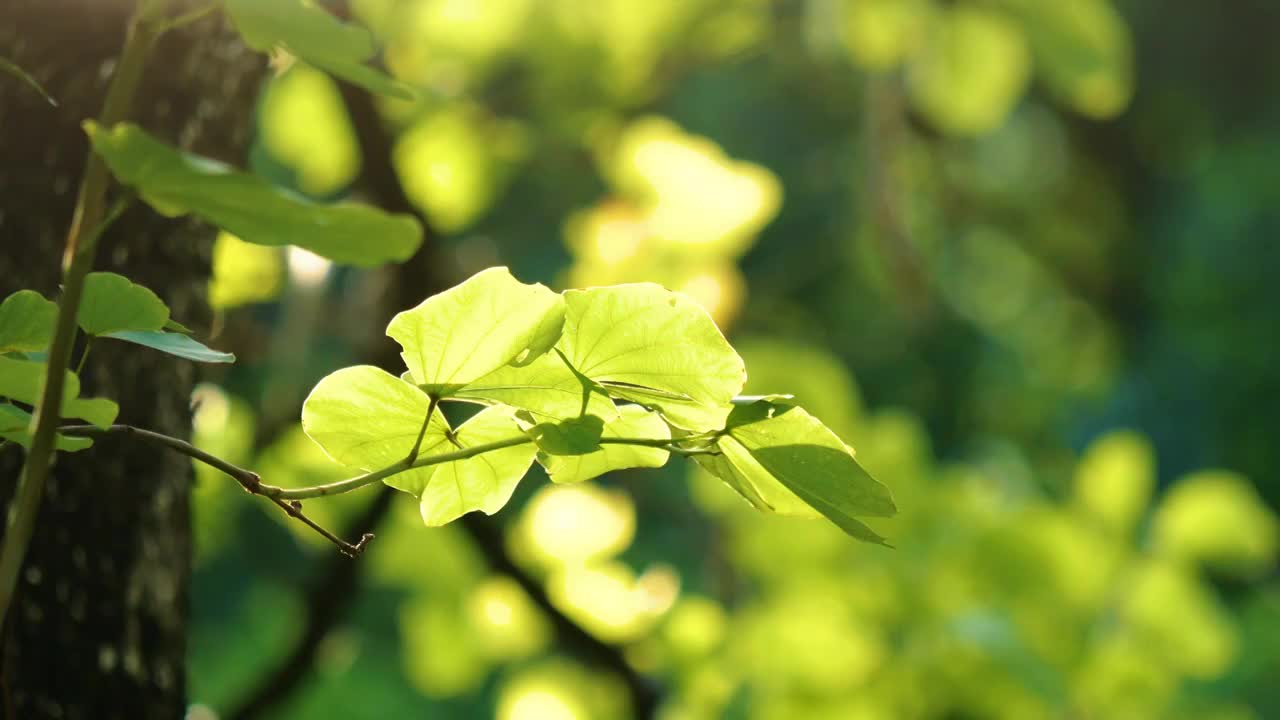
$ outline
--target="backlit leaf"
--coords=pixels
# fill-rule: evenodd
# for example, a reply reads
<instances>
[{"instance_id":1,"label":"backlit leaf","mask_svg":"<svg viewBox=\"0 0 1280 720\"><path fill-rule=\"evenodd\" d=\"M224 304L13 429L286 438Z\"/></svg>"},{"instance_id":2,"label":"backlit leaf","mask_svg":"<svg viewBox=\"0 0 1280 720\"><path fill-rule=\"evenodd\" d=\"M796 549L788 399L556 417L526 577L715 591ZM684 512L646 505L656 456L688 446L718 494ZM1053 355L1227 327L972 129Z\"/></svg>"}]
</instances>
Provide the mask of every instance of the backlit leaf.
<instances>
[{"instance_id":1,"label":"backlit leaf","mask_svg":"<svg viewBox=\"0 0 1280 720\"><path fill-rule=\"evenodd\" d=\"M602 384L615 396L629 399L636 393L645 393L650 405L668 411L707 408L705 413L687 412L699 420L692 429L712 429L719 426L699 415L715 413L717 406L727 406L746 381L744 365L704 309L688 298L654 284L644 283L566 291L565 333L560 346L571 363L580 373Z\"/></svg>"},{"instance_id":2,"label":"backlit leaf","mask_svg":"<svg viewBox=\"0 0 1280 720\"><path fill-rule=\"evenodd\" d=\"M808 515L797 503L797 499L825 516L852 536L874 542L884 541L855 516L888 517L896 515L896 507L887 488L875 480L855 461L851 450L819 421L799 407L760 401L749 405L737 406L730 416L727 435L718 442L724 457L710 462L702 460L703 467L718 475L757 507L787 514Z\"/></svg>"},{"instance_id":3,"label":"backlit leaf","mask_svg":"<svg viewBox=\"0 0 1280 720\"><path fill-rule=\"evenodd\" d=\"M601 387L573 372L556 352L547 352L523 366L505 365L453 393L456 399L498 403L529 411L539 421L546 419L563 419L589 414L608 420L617 416L617 409Z\"/></svg>"},{"instance_id":4,"label":"backlit leaf","mask_svg":"<svg viewBox=\"0 0 1280 720\"><path fill-rule=\"evenodd\" d=\"M538 459L555 483L577 483L620 469L643 467L662 467L668 461L669 452L661 448L606 443L600 445L598 450L585 454L571 456L539 454ZM628 405L620 408L620 418L605 424L601 438L636 438L670 440L671 430L660 417L636 405Z\"/></svg>"},{"instance_id":5,"label":"backlit leaf","mask_svg":"<svg viewBox=\"0 0 1280 720\"><path fill-rule=\"evenodd\" d=\"M327 376L316 385L304 403L302 411L303 430L333 459L347 466L364 470L375 470L405 459L411 451L426 418L429 400L422 391L373 366L357 366L341 369ZM442 414L436 412L422 442L420 453L433 446L446 442L444 433L448 428ZM404 475L422 472L416 470Z\"/></svg>"},{"instance_id":6,"label":"backlit leaf","mask_svg":"<svg viewBox=\"0 0 1280 720\"><path fill-rule=\"evenodd\" d=\"M133 124L123 123L107 129L90 122L84 124L96 152L103 157L119 181L136 189L144 200L161 214L172 217L192 213L248 242L268 246L296 245L340 263L363 266L403 261L413 254L421 243L422 232L418 222L408 215L389 214L367 205L344 203L323 205L274 187L260 177L234 169L209 159L185 153L163 144Z\"/></svg>"},{"instance_id":7,"label":"backlit leaf","mask_svg":"<svg viewBox=\"0 0 1280 720\"><path fill-rule=\"evenodd\" d=\"M544 285L519 283L504 266L481 271L456 287L431 297L416 307L395 315L386 332L403 347L402 356L415 382L429 392L446 396L518 359L530 359L530 352L547 345L550 325L559 328L564 311L563 299Z\"/></svg>"},{"instance_id":8,"label":"backlit leaf","mask_svg":"<svg viewBox=\"0 0 1280 720\"><path fill-rule=\"evenodd\" d=\"M86 276L77 320L80 326L87 334L96 336L121 331L156 331L163 327L169 318L169 310L165 303L152 291L118 274L106 272L93 272Z\"/></svg>"},{"instance_id":9,"label":"backlit leaf","mask_svg":"<svg viewBox=\"0 0 1280 720\"><path fill-rule=\"evenodd\" d=\"M219 351L209 348L185 334L178 332L149 331L121 331L107 334L102 336L121 340L144 346L193 361L209 363L231 363L235 361L234 354Z\"/></svg>"},{"instance_id":10,"label":"backlit leaf","mask_svg":"<svg viewBox=\"0 0 1280 720\"><path fill-rule=\"evenodd\" d=\"M541 453L548 455L567 456L578 456L590 453L598 449L604 425L602 418L589 415L556 422L547 422L536 425L529 431Z\"/></svg>"},{"instance_id":11,"label":"backlit leaf","mask_svg":"<svg viewBox=\"0 0 1280 720\"><path fill-rule=\"evenodd\" d=\"M486 453L467 459L419 469L429 472L429 476L416 494L420 494L422 518L427 526L443 525L469 512L478 510L491 515L499 510L508 502L515 488L534 460L536 450L532 442ZM485 409L461 425L456 432L457 444L465 448L506 440L523 434L506 408L495 407ZM430 454L456 450L448 444L435 446ZM400 483L397 488L406 489ZM392 481L402 476L393 476Z\"/></svg>"},{"instance_id":12,"label":"backlit leaf","mask_svg":"<svg viewBox=\"0 0 1280 720\"><path fill-rule=\"evenodd\" d=\"M30 352L43 351L48 347L54 331L58 306L33 290L21 290L7 297L0 305L0 352Z\"/></svg>"}]
</instances>

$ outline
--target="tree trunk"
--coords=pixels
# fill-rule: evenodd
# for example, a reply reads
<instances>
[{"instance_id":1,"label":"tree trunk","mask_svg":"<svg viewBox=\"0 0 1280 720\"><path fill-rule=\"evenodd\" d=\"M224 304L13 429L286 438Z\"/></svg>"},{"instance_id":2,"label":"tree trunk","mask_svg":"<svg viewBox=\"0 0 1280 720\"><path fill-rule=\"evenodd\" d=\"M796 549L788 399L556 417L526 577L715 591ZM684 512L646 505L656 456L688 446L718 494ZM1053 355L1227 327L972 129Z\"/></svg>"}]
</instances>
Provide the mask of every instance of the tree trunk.
<instances>
[{"instance_id":1,"label":"tree trunk","mask_svg":"<svg viewBox=\"0 0 1280 720\"><path fill-rule=\"evenodd\" d=\"M0 707L7 718L177 718L185 713L185 644L191 547L189 512L190 464L185 458L111 436L80 453L58 455L6 626L0 656ZM3 0L0 4L0 55L30 72L60 104L55 108L14 77L0 73L0 298L25 286L56 298L63 244L88 146L79 122L97 115L134 3L124 0ZM245 157L262 58L244 49L217 12L163 38L151 54L132 117L160 137L201 153L238 163ZM212 231L191 221L162 219L141 205L122 216L102 241L94 269L118 272L154 290L169 304L174 318L198 330L208 327L205 297ZM190 363L136 346L104 340L95 345L82 378L85 395L110 397L121 404L121 421L185 438L190 430L189 398L196 371ZM11 498L24 455L20 447L0 449L0 500Z\"/></svg>"}]
</instances>

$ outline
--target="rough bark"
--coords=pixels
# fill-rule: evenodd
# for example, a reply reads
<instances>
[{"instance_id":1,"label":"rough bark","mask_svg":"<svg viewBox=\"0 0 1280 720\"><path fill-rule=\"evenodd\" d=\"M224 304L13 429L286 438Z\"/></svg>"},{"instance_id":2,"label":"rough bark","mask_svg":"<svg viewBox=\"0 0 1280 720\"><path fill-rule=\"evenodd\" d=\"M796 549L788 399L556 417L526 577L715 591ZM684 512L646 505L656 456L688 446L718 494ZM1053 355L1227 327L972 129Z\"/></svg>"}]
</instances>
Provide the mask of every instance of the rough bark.
<instances>
[{"instance_id":1,"label":"rough bark","mask_svg":"<svg viewBox=\"0 0 1280 720\"><path fill-rule=\"evenodd\" d=\"M183 457L107 437L86 452L60 455L49 483L0 652L0 706L10 718L175 718L185 714L185 644L190 553L189 496L192 469ZM30 72L60 103L56 108L10 76L0 76L0 297L25 286L56 298L63 242L88 145L78 124L98 112L133 2L125 0L4 0L0 5L0 54ZM245 156L262 59L242 47L218 14L163 37L152 54L133 116L164 140L236 163ZM162 219L144 207L133 207L103 239L95 269L117 271L157 292L182 322L198 330L207 326L205 298L212 232L190 221ZM84 393L113 398L121 404L121 421L181 437L190 435L189 396L196 372L190 363L122 343L98 342L83 376ZM23 459L20 448L0 449L0 498L7 504Z\"/></svg>"}]
</instances>

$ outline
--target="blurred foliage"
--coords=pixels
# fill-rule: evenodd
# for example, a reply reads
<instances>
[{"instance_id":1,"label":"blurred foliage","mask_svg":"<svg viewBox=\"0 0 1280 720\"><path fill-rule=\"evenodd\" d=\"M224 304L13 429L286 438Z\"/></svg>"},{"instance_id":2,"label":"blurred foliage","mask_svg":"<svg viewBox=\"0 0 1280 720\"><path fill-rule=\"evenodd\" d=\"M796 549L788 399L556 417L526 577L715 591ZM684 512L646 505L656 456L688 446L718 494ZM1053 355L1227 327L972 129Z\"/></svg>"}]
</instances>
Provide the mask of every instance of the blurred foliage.
<instances>
[{"instance_id":1,"label":"blurred foliage","mask_svg":"<svg viewBox=\"0 0 1280 720\"><path fill-rule=\"evenodd\" d=\"M897 549L858 546L822 523L762 516L710 477L685 465L619 473L577 487L525 482L511 503L507 548L566 613L665 684L664 718L1259 718L1280 715L1280 586L1276 583L1280 453L1274 344L1280 196L1274 178L1280 104L1263 83L1280 71L1280 53L1263 30L1280 22L1270 3L1213 6L1136 0L688 0L351 0L352 13L379 37L386 69L423 96L379 102L406 197L433 223L437 253L454 279L501 262L523 277L566 286L650 280L684 291L710 310L749 363L749 392L789 392L857 449L860 462L893 489L903 516L874 525ZM423 530L412 503L400 502L363 559L369 573L352 618L325 639L310 682L281 710L282 717L495 717L513 720L621 717L627 700L618 679L577 664L555 642L547 620L513 580L495 575L457 527ZM301 253L263 252L222 236L215 247L213 295L241 363L200 388L196 440L282 484L325 481L342 473L296 427L297 406L319 376L370 353L395 309L379 306L385 274L331 269ZM290 647L309 567L330 550L201 469L191 685L195 702L226 710ZM362 158L338 94L325 77L297 64L264 89L255 164L276 183L324 199L359 193ZM337 527L369 502L359 495L308 503L308 514Z\"/></svg>"}]
</instances>

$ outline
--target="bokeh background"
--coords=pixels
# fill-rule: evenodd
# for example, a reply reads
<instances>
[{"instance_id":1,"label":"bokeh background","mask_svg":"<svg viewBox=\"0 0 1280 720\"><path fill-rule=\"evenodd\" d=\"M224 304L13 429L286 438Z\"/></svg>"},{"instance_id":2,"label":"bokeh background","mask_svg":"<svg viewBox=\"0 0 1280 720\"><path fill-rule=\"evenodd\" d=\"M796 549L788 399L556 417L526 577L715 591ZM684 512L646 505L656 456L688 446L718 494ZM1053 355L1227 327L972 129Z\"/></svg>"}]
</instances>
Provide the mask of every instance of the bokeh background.
<instances>
[{"instance_id":1,"label":"bokeh background","mask_svg":"<svg viewBox=\"0 0 1280 720\"><path fill-rule=\"evenodd\" d=\"M689 464L620 473L581 486L552 486L535 468L498 519L510 557L543 585L556 606L661 686L660 718L1118 718L1280 718L1280 580L1276 558L1280 455L1280 282L1280 44L1280 6L1270 0L1225 3L1091 0L351 0L348 11L377 34L387 70L423 92L419 102L376 101L383 148L362 141L352 106L326 75L283 58L261 98L252 167L283 185L320 199L381 199L367 180L379 167L393 171L401 197L428 222L430 262L415 300L493 264L557 288L647 280L686 292L706 306L747 360L750 392L789 392L854 446L863 465L894 490L902 516L875 526L897 549L857 544L826 523L766 517ZM628 695L621 679L565 650L545 615L509 576L491 573L479 548L459 528L423 529L411 498L399 497L337 605L346 605L268 717L577 719L627 717ZM388 269L356 272L299 252L249 246L222 235L215 252L216 345L242 361L199 388L196 439L281 484L312 483L343 475L297 427L299 402L322 375L386 351ZM201 466L190 678L194 718L229 716L298 646L318 575L334 551ZM372 500L358 495L308 504L309 514L338 527Z\"/></svg>"}]
</instances>

